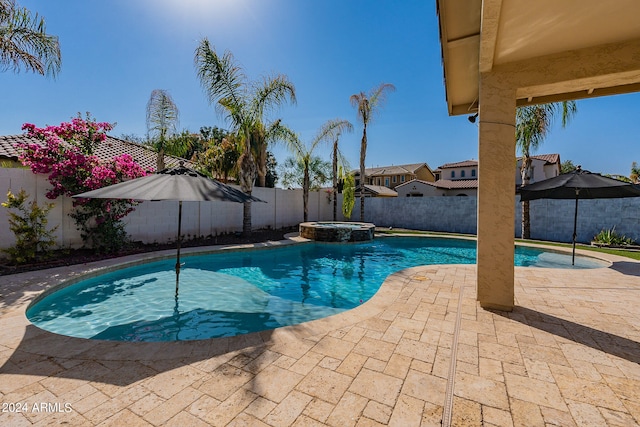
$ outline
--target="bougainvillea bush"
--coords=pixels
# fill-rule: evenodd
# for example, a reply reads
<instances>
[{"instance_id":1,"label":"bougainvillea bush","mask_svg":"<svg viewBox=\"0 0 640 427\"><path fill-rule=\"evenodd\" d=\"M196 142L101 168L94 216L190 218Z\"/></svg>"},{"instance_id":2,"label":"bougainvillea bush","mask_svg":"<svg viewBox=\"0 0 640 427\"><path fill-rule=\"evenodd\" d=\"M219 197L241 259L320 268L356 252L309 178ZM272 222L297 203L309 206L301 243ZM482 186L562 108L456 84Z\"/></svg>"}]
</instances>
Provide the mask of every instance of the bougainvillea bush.
<instances>
[{"instance_id":1,"label":"bougainvillea bush","mask_svg":"<svg viewBox=\"0 0 640 427\"><path fill-rule=\"evenodd\" d=\"M47 199L55 199L60 196L70 196L121 182L125 180L144 176L147 172L135 162L129 154L123 154L115 157L110 161L102 161L93 153L98 145L106 139L106 133L114 127L111 123L97 122L88 115L84 120L80 115L69 122L64 122L57 126L50 126L39 128L32 124L26 123L22 128L31 137L39 139L42 143L27 143L19 145L21 162L35 173L48 174L48 180L52 186L46 194ZM84 244L102 252L111 252L120 249L129 241L121 219L134 210L135 202L130 200L75 199L73 203L74 209L70 214L80 231Z\"/></svg>"}]
</instances>

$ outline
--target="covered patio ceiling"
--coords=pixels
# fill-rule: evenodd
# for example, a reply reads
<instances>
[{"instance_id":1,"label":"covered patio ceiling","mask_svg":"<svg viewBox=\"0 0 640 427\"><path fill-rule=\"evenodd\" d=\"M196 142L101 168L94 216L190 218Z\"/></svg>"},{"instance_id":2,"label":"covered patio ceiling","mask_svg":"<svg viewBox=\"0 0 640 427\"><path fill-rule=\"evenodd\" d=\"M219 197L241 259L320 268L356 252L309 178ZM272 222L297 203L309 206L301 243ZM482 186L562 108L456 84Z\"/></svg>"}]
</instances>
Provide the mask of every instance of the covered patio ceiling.
<instances>
[{"instance_id":1,"label":"covered patio ceiling","mask_svg":"<svg viewBox=\"0 0 640 427\"><path fill-rule=\"evenodd\" d=\"M511 76L515 86L518 106L640 91L640 0L603 1L599 0L437 0L445 82L449 115L474 114L478 109L479 75L486 72L496 72Z\"/></svg>"}]
</instances>

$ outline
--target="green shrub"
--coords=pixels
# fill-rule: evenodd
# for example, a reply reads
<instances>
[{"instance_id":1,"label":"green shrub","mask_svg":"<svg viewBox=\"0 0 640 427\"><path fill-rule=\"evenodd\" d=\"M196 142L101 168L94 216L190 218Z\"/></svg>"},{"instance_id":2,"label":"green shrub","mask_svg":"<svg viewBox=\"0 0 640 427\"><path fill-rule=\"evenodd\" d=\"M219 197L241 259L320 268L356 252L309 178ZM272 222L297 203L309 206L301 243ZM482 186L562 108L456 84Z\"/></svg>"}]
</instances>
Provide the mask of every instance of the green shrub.
<instances>
[{"instance_id":1,"label":"green shrub","mask_svg":"<svg viewBox=\"0 0 640 427\"><path fill-rule=\"evenodd\" d=\"M595 243L608 245L615 246L619 246L630 245L635 243L632 239L620 234L615 231L615 227L609 229L604 229L599 232L593 239Z\"/></svg>"},{"instance_id":2,"label":"green shrub","mask_svg":"<svg viewBox=\"0 0 640 427\"><path fill-rule=\"evenodd\" d=\"M48 213L53 207L54 203L47 203L41 208L35 200L28 204L26 202L28 196L23 188L16 196L10 190L7 194L7 201L1 204L4 208L17 210L18 212L9 212L9 222L11 231L15 234L16 240L15 245L7 249L2 249L2 251L8 254L12 262L19 264L27 263L38 258L46 258L49 254L50 248L55 245L55 239L52 234L57 228L57 226L47 231L47 217Z\"/></svg>"},{"instance_id":3,"label":"green shrub","mask_svg":"<svg viewBox=\"0 0 640 427\"><path fill-rule=\"evenodd\" d=\"M347 174L345 178L343 192L343 198L342 211L344 216L348 219L350 219L355 202L355 177L351 174Z\"/></svg>"}]
</instances>

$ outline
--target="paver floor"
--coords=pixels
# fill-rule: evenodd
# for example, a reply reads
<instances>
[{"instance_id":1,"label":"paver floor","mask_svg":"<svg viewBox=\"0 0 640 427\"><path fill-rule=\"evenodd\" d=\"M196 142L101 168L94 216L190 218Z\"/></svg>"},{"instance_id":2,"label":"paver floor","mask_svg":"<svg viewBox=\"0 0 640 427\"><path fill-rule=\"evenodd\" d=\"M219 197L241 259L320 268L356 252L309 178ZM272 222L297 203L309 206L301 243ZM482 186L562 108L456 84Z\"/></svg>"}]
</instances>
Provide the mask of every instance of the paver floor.
<instances>
[{"instance_id":1,"label":"paver floor","mask_svg":"<svg viewBox=\"0 0 640 427\"><path fill-rule=\"evenodd\" d=\"M25 307L39 292L65 279L109 265L114 261L1 277L0 322L0 425L143 426L449 426L632 426L640 424L640 264L624 258L605 256L614 263L608 268L579 270L516 268L515 308L511 313L482 310L475 299L475 266L448 265L410 268L390 276L373 299L348 312L305 324L231 338L172 343L120 343L63 337L36 328L25 319Z\"/></svg>"}]
</instances>

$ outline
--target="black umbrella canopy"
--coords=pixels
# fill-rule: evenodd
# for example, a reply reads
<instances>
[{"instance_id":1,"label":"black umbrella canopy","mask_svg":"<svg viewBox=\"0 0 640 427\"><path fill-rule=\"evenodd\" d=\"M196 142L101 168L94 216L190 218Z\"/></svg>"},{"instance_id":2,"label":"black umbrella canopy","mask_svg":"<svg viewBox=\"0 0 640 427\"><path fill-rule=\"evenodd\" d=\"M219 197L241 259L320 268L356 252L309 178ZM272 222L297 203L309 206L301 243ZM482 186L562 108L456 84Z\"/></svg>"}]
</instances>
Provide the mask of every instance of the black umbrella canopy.
<instances>
[{"instance_id":1,"label":"black umbrella canopy","mask_svg":"<svg viewBox=\"0 0 640 427\"><path fill-rule=\"evenodd\" d=\"M619 198L640 197L640 188L634 184L618 180L587 171L578 166L574 171L532 184L521 187L518 191L522 201L541 199L575 199L572 265L574 264L577 229L578 199Z\"/></svg>"},{"instance_id":2,"label":"black umbrella canopy","mask_svg":"<svg viewBox=\"0 0 640 427\"><path fill-rule=\"evenodd\" d=\"M193 170L182 166L165 169L156 173L98 189L72 196L78 198L127 199L153 201L165 200L188 201L221 201L241 203L250 201L263 202L262 200L246 194L239 190L211 179Z\"/></svg>"},{"instance_id":3,"label":"black umbrella canopy","mask_svg":"<svg viewBox=\"0 0 640 427\"><path fill-rule=\"evenodd\" d=\"M603 176L599 174L589 172L578 167L575 171L567 173L542 181L529 185L520 188L519 193L522 201L547 198L554 199L584 199L615 198L636 197L640 196L640 188L630 183Z\"/></svg>"},{"instance_id":4,"label":"black umbrella canopy","mask_svg":"<svg viewBox=\"0 0 640 427\"><path fill-rule=\"evenodd\" d=\"M176 297L177 299L180 266L181 227L182 207L182 201L218 201L242 203L247 202L265 202L260 199L246 194L239 190L211 179L191 169L184 167L181 161L179 167L165 169L156 173L109 186L75 195L74 198L127 199L148 201L174 200L179 202L176 272Z\"/></svg>"}]
</instances>

